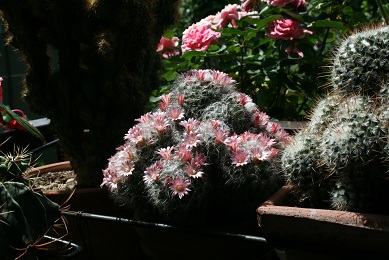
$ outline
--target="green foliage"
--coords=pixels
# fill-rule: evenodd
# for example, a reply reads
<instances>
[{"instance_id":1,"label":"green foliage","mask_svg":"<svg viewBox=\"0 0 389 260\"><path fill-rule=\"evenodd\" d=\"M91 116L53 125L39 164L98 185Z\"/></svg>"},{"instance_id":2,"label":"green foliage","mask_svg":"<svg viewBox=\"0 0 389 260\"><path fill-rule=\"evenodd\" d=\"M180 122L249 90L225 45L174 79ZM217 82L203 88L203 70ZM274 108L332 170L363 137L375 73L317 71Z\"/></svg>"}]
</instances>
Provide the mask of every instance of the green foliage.
<instances>
[{"instance_id":1,"label":"green foliage","mask_svg":"<svg viewBox=\"0 0 389 260\"><path fill-rule=\"evenodd\" d=\"M289 6L282 7L268 6L262 2L257 2L257 10L259 17L247 16L237 21L238 27L228 26L220 30L221 36L216 43L212 44L206 52L192 51L163 60L163 70L161 74L164 89L169 86L179 73L194 69L215 69L227 73L237 81L239 90L251 96L260 109L267 112L271 117L283 120L301 120L306 116L317 98L324 95L327 78L323 76L329 73L327 69L334 47L347 31L362 23L372 23L382 21L377 14L377 5L371 1L337 1L311 0L307 6L307 10L297 11ZM312 34L306 33L304 38L292 40L271 39L266 36L269 22L281 17L296 20L306 29L312 31ZM179 36L182 30L172 30L166 36L170 38L174 35ZM301 51L304 56L300 56L292 49ZM289 54L284 51L289 47L293 50ZM196 23L209 14L204 14L204 16L197 19Z\"/></svg>"}]
</instances>

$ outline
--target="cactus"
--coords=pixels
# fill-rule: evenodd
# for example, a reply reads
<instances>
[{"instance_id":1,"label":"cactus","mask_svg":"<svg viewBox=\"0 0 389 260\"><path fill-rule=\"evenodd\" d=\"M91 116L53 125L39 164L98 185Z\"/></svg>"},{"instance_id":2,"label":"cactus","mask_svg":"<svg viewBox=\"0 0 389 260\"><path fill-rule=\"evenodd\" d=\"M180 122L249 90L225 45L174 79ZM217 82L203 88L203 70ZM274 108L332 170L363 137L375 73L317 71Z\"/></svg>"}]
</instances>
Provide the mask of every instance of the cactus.
<instances>
[{"instance_id":1,"label":"cactus","mask_svg":"<svg viewBox=\"0 0 389 260\"><path fill-rule=\"evenodd\" d=\"M14 258L21 254L28 255L33 254L34 244L38 241L52 228L54 224L60 217L60 206L48 199L45 195L38 191L34 190L32 184L25 178L23 173L32 167L34 163L31 158L31 154L26 152L26 149L16 149L15 154L8 154L0 155L0 241L3 241L0 245L0 255L9 259Z\"/></svg>"},{"instance_id":2,"label":"cactus","mask_svg":"<svg viewBox=\"0 0 389 260\"><path fill-rule=\"evenodd\" d=\"M31 160L31 154L28 153L26 149L22 149L16 148L14 152L0 155L0 182L11 181L15 181L24 182L23 175L22 175L33 163Z\"/></svg>"},{"instance_id":3,"label":"cactus","mask_svg":"<svg viewBox=\"0 0 389 260\"><path fill-rule=\"evenodd\" d=\"M101 171L106 165L106 160L115 152L115 148L122 142L122 138L135 119L141 115L152 88L158 87L157 72L160 66L159 55L155 52L163 32L177 20L179 0L150 0L146 1L130 0L113 1L107 0L48 1L42 0L14 1L0 0L0 8L8 37L7 42L21 52L27 64L27 70L23 95L33 111L46 116L51 120L51 124L60 140L60 145L76 172L79 187L97 187L101 179Z\"/></svg>"},{"instance_id":4,"label":"cactus","mask_svg":"<svg viewBox=\"0 0 389 260\"><path fill-rule=\"evenodd\" d=\"M333 88L329 94L317 103L314 108L308 125L297 133L294 140L285 149L281 157L281 163L287 181L295 185L297 189L296 202L306 206L351 211L377 213L389 213L389 205L385 202L389 199L388 151L388 110L388 81L387 74L389 69L388 56L388 27L383 27L356 33L350 36L340 45L333 62L333 71L331 81Z\"/></svg>"},{"instance_id":5,"label":"cactus","mask_svg":"<svg viewBox=\"0 0 389 260\"><path fill-rule=\"evenodd\" d=\"M141 117L136 125L131 128L125 137L125 143L109 161L108 166L104 171L103 186L108 186L112 195L118 203L136 207L140 205L154 209L169 223L184 225L192 225L202 223L219 210L231 212L235 210L241 215L253 213L260 200L264 200L283 184L271 162L278 156L278 152L289 140L290 136L276 123L269 121L269 116L258 110L250 97L236 90L232 79L222 72L210 70L193 70L180 76L172 86L170 93L162 96L159 108Z\"/></svg>"},{"instance_id":6,"label":"cactus","mask_svg":"<svg viewBox=\"0 0 389 260\"><path fill-rule=\"evenodd\" d=\"M351 93L360 93L366 95L373 95L378 93L380 89L380 85L388 80L389 66L389 26L387 27L381 27L370 29L365 29L346 38L339 47L333 61L333 67L331 81L334 89L338 89L342 94Z\"/></svg>"}]
</instances>

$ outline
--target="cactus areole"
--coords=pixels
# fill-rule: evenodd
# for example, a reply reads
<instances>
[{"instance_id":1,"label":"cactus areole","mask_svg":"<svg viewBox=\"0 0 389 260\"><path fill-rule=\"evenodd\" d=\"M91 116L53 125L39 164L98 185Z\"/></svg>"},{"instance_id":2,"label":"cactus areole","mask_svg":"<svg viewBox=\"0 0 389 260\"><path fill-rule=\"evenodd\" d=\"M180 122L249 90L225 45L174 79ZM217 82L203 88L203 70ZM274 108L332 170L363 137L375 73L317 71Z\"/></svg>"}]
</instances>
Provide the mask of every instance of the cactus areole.
<instances>
[{"instance_id":1,"label":"cactus areole","mask_svg":"<svg viewBox=\"0 0 389 260\"><path fill-rule=\"evenodd\" d=\"M52 126L59 138L64 153L70 161L77 174L78 187L98 187L102 178L101 170L122 140L123 136L142 112L152 88L158 87L157 74L160 64L156 50L159 40L166 29L177 20L179 0L122 0L114 1L104 0L50 1L40 0L36 1L0 0L0 8L7 35L6 43L11 45L21 52L27 64L27 71L24 84L23 96L33 111L50 118Z\"/></svg>"}]
</instances>

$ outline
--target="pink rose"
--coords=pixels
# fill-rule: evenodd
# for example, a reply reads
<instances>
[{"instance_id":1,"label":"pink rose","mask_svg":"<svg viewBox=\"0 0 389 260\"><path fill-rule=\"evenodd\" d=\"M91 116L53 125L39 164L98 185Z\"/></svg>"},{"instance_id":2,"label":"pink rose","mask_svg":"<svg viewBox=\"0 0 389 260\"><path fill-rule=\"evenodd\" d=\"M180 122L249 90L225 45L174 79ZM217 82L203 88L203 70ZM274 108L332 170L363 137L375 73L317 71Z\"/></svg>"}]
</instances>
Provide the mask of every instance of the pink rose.
<instances>
[{"instance_id":1,"label":"pink rose","mask_svg":"<svg viewBox=\"0 0 389 260\"><path fill-rule=\"evenodd\" d=\"M193 24L189 27L183 32L182 44L181 48L183 53L185 53L192 50L196 50L202 52L206 51L212 43L216 42L221 35L219 32L216 32L209 27L199 22L200 23Z\"/></svg>"},{"instance_id":2,"label":"pink rose","mask_svg":"<svg viewBox=\"0 0 389 260\"><path fill-rule=\"evenodd\" d=\"M165 58L170 58L168 57L179 55L179 50L178 50L174 48L178 46L179 41L178 37L174 37L171 39L164 37L163 36L160 40L160 41L157 48L157 52Z\"/></svg>"},{"instance_id":3,"label":"pink rose","mask_svg":"<svg viewBox=\"0 0 389 260\"><path fill-rule=\"evenodd\" d=\"M216 28L220 30L224 28L229 21L233 22L234 24L235 20L239 20L240 18L239 12L240 6L236 4L227 4L221 11L217 13L213 21L216 25Z\"/></svg>"},{"instance_id":4,"label":"pink rose","mask_svg":"<svg viewBox=\"0 0 389 260\"><path fill-rule=\"evenodd\" d=\"M308 30L303 29L297 21L289 19L281 18L278 19L268 24L268 29L266 32L266 34L269 38L276 39L290 40L297 39L305 37L305 33L309 33L312 34L312 32Z\"/></svg>"},{"instance_id":5,"label":"pink rose","mask_svg":"<svg viewBox=\"0 0 389 260\"><path fill-rule=\"evenodd\" d=\"M257 15L257 12L249 12L243 9L242 6L235 4L228 4L219 12L214 16L213 23L218 30L222 30L229 22L236 28L239 26L236 24L236 20L239 20L244 17L250 15Z\"/></svg>"}]
</instances>

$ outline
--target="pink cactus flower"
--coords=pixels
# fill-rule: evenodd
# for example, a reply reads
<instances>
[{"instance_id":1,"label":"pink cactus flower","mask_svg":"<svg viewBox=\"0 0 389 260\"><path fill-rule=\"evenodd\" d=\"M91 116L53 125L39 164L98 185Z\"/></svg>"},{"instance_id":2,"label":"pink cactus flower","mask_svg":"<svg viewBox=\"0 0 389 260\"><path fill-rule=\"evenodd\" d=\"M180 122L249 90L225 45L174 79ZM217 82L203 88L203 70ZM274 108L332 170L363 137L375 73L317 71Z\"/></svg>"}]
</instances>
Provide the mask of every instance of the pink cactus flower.
<instances>
[{"instance_id":1,"label":"pink cactus flower","mask_svg":"<svg viewBox=\"0 0 389 260\"><path fill-rule=\"evenodd\" d=\"M184 117L184 113L182 107L172 106L174 107L170 107L167 111L168 116L174 121L176 122L180 120Z\"/></svg>"},{"instance_id":2,"label":"pink cactus flower","mask_svg":"<svg viewBox=\"0 0 389 260\"><path fill-rule=\"evenodd\" d=\"M162 163L159 161L158 161L153 164L153 165L146 168L146 172L145 170L144 173L143 180L146 185L149 185L160 179L160 172L162 171L163 167Z\"/></svg>"},{"instance_id":3,"label":"pink cactus flower","mask_svg":"<svg viewBox=\"0 0 389 260\"><path fill-rule=\"evenodd\" d=\"M128 132L125 136L124 139L127 140L136 145L140 145L146 143L146 138L145 138L143 129L138 125L136 125L131 128L130 128Z\"/></svg>"},{"instance_id":4,"label":"pink cactus flower","mask_svg":"<svg viewBox=\"0 0 389 260\"><path fill-rule=\"evenodd\" d=\"M160 110L165 112L167 108L171 103L171 93L163 95L160 96L161 102L160 101L159 106Z\"/></svg>"},{"instance_id":5,"label":"pink cactus flower","mask_svg":"<svg viewBox=\"0 0 389 260\"><path fill-rule=\"evenodd\" d=\"M193 156L192 152L186 145L181 143L177 149L176 147L176 151L179 158L184 162L190 162L192 160L192 156Z\"/></svg>"},{"instance_id":6,"label":"pink cactus flower","mask_svg":"<svg viewBox=\"0 0 389 260\"><path fill-rule=\"evenodd\" d=\"M197 147L198 144L202 143L201 138L200 140L201 135L196 133L196 132L191 131L191 132L183 134L184 139L182 140L183 142L188 148Z\"/></svg>"},{"instance_id":7,"label":"pink cactus flower","mask_svg":"<svg viewBox=\"0 0 389 260\"><path fill-rule=\"evenodd\" d=\"M225 143L225 141L228 136L228 131L227 131L220 129L215 129L215 143L217 144L221 144Z\"/></svg>"},{"instance_id":8,"label":"pink cactus flower","mask_svg":"<svg viewBox=\"0 0 389 260\"><path fill-rule=\"evenodd\" d=\"M167 161L171 159L172 157L172 152L174 147L171 147L169 146L165 148L159 148L161 149L157 150L157 154L159 154L163 159Z\"/></svg>"},{"instance_id":9,"label":"pink cactus flower","mask_svg":"<svg viewBox=\"0 0 389 260\"><path fill-rule=\"evenodd\" d=\"M189 177L194 178L200 178L202 177L204 173L200 168L193 160L192 162L188 162L185 166L185 170Z\"/></svg>"},{"instance_id":10,"label":"pink cactus flower","mask_svg":"<svg viewBox=\"0 0 389 260\"><path fill-rule=\"evenodd\" d=\"M228 86L235 83L236 81L227 75L226 73L215 70L213 70L211 71L213 78L212 82L213 81L216 85L217 84L224 86Z\"/></svg>"},{"instance_id":11,"label":"pink cactus flower","mask_svg":"<svg viewBox=\"0 0 389 260\"><path fill-rule=\"evenodd\" d=\"M236 151L240 145L242 141L241 137L239 135L235 134L225 139L224 143L233 151Z\"/></svg>"},{"instance_id":12,"label":"pink cactus flower","mask_svg":"<svg viewBox=\"0 0 389 260\"><path fill-rule=\"evenodd\" d=\"M151 113L149 112L145 114L140 117L141 118L135 119L135 121L145 124L150 122L150 117Z\"/></svg>"},{"instance_id":13,"label":"pink cactus flower","mask_svg":"<svg viewBox=\"0 0 389 260\"><path fill-rule=\"evenodd\" d=\"M238 148L234 151L232 152L231 157L232 164L236 166L236 167L243 166L249 163L250 159L250 154Z\"/></svg>"},{"instance_id":14,"label":"pink cactus flower","mask_svg":"<svg viewBox=\"0 0 389 260\"><path fill-rule=\"evenodd\" d=\"M104 187L105 186L107 187L109 191L113 192L114 191L118 188L118 184L122 182L121 181L117 174L117 172L112 169L108 167L107 169L103 170L103 181L100 187Z\"/></svg>"},{"instance_id":15,"label":"pink cactus flower","mask_svg":"<svg viewBox=\"0 0 389 260\"><path fill-rule=\"evenodd\" d=\"M239 93L238 97L239 101L242 106L246 105L248 102L252 102L253 101L251 97L246 94L242 93Z\"/></svg>"},{"instance_id":16,"label":"pink cactus flower","mask_svg":"<svg viewBox=\"0 0 389 260\"><path fill-rule=\"evenodd\" d=\"M189 120L184 120L180 122L180 125L184 126L185 129L187 133L189 133L196 130L199 126L200 122L198 120L191 118L187 119Z\"/></svg>"},{"instance_id":17,"label":"pink cactus flower","mask_svg":"<svg viewBox=\"0 0 389 260\"><path fill-rule=\"evenodd\" d=\"M257 112L253 114L252 119L253 123L255 127L260 128L266 126L267 123L270 118L266 113L259 111L257 111Z\"/></svg>"},{"instance_id":18,"label":"pink cactus flower","mask_svg":"<svg viewBox=\"0 0 389 260\"><path fill-rule=\"evenodd\" d=\"M164 133L168 128L169 127L169 123L166 117L166 113L164 112L156 112L152 114L152 118L153 122L152 123L154 128L160 135Z\"/></svg>"},{"instance_id":19,"label":"pink cactus flower","mask_svg":"<svg viewBox=\"0 0 389 260\"><path fill-rule=\"evenodd\" d=\"M185 95L180 93L179 95L178 93L177 99L178 105L182 107L184 103L185 97Z\"/></svg>"},{"instance_id":20,"label":"pink cactus flower","mask_svg":"<svg viewBox=\"0 0 389 260\"><path fill-rule=\"evenodd\" d=\"M181 200L183 196L189 194L188 192L191 191L189 188L191 184L190 181L186 180L185 180L180 176L178 177L172 181L170 188L171 191L173 196L178 195Z\"/></svg>"}]
</instances>

